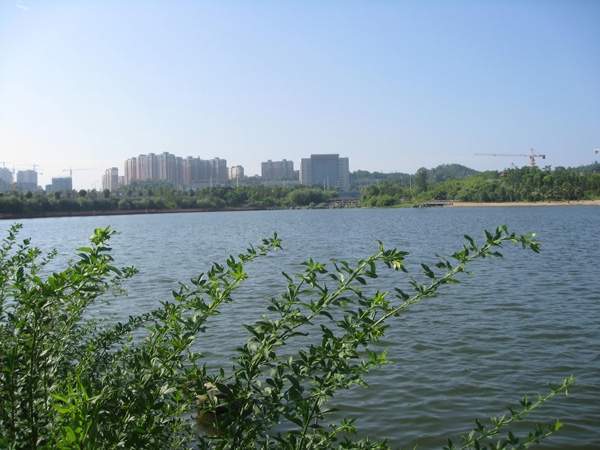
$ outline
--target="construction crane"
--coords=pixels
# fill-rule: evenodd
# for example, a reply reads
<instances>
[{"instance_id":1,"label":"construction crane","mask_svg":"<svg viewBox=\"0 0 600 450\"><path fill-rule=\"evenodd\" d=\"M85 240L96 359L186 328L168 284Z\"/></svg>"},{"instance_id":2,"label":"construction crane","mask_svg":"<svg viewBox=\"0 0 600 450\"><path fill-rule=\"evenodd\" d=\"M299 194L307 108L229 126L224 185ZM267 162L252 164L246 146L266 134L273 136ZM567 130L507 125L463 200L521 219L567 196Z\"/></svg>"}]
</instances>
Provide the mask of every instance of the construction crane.
<instances>
[{"instance_id":1,"label":"construction crane","mask_svg":"<svg viewBox=\"0 0 600 450\"><path fill-rule=\"evenodd\" d=\"M7 164L11 164L13 168L13 173L16 169L23 170L32 170L39 173L38 170L41 169L39 165L35 164L18 163L10 162L3 162L1 163L5 166Z\"/></svg>"},{"instance_id":2,"label":"construction crane","mask_svg":"<svg viewBox=\"0 0 600 450\"><path fill-rule=\"evenodd\" d=\"M529 165L532 167L536 167L536 158L546 159L546 154L541 154L535 153L535 151L532 147L529 154L515 154L493 153L475 153L475 155L480 156L508 157L525 157L529 158Z\"/></svg>"},{"instance_id":3,"label":"construction crane","mask_svg":"<svg viewBox=\"0 0 600 450\"><path fill-rule=\"evenodd\" d=\"M69 177L73 178L72 177L72 172L74 171L78 171L95 170L91 168L80 168L72 169L74 168L69 168L67 169L63 169L63 172L69 172Z\"/></svg>"},{"instance_id":4,"label":"construction crane","mask_svg":"<svg viewBox=\"0 0 600 450\"><path fill-rule=\"evenodd\" d=\"M15 166L17 165L13 162L4 161L0 161L0 164L1 162L3 168L7 168L6 167L7 164L12 165L12 169L9 168L9 169L13 174L14 175L16 171Z\"/></svg>"},{"instance_id":5,"label":"construction crane","mask_svg":"<svg viewBox=\"0 0 600 450\"><path fill-rule=\"evenodd\" d=\"M33 170L38 175L43 175L44 173L40 171L40 166L36 164L27 165L25 164L21 165L17 164L16 167L19 168L26 170ZM13 166L13 173L17 172L16 171L15 166ZM30 166L33 169L29 169Z\"/></svg>"}]
</instances>

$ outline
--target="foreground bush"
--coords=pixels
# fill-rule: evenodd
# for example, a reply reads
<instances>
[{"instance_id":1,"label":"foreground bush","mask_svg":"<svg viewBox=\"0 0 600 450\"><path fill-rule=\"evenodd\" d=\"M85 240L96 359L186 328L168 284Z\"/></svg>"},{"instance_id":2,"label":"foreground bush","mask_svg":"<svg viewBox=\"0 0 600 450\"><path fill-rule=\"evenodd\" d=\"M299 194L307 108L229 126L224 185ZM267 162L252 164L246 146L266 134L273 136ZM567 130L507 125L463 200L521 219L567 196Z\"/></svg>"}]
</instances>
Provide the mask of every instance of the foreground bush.
<instances>
[{"instance_id":1,"label":"foreground bush","mask_svg":"<svg viewBox=\"0 0 600 450\"><path fill-rule=\"evenodd\" d=\"M236 257L230 256L223 265L214 264L209 271L178 287L170 299L155 310L131 317L127 322L108 326L91 318L87 310L107 292L121 289L123 282L137 273L133 267L115 267L108 244L113 231L108 228L95 230L89 246L78 249L77 260L60 272L49 273L48 264L56 254L44 255L27 240L18 241L19 225L11 227L0 248L0 448L20 449L185 448L281 448L286 449L357 448L387 448L386 443L357 438L352 420L332 421L328 404L338 391L364 384L367 371L386 362L385 353L374 346L393 322L412 305L437 294L442 285L453 284L473 260L501 256L498 250L504 243L514 243L538 253L539 245L532 236L513 234L501 226L480 245L466 235L465 245L448 259L440 259L433 269L422 263L424 283L410 277L410 293L397 289L392 293L366 289L367 282L377 278L380 270L389 269L406 273L406 253L380 245L374 254L353 264L336 260L328 265L308 259L303 272L294 276L284 274L287 286L283 293L268 302L268 312L259 322L245 326L250 336L245 345L239 348L231 368L209 372L191 346L223 304L234 300L232 295L247 277L245 265L281 247L277 234ZM473 431L464 435L459 445L448 441L448 448L526 448L560 429L560 421L538 425L527 435L518 437L505 429L557 394L565 393L573 381L570 377L533 402L525 398L511 413L477 425ZM201 432L194 421L197 416L208 418L209 425ZM285 346L292 342L302 343L299 352Z\"/></svg>"}]
</instances>

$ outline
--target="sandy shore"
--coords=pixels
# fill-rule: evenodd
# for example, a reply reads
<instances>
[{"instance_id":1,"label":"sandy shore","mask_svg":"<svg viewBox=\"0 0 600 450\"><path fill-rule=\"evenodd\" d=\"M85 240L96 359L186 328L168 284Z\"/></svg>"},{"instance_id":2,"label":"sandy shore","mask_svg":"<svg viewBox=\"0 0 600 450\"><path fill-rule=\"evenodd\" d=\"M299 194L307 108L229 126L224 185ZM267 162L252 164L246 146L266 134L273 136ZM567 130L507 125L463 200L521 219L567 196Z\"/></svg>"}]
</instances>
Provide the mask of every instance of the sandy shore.
<instances>
[{"instance_id":1,"label":"sandy shore","mask_svg":"<svg viewBox=\"0 0 600 450\"><path fill-rule=\"evenodd\" d=\"M581 205L594 206L600 206L600 199L598 200L587 200L565 201L551 201L529 202L453 202L451 207L519 207L542 206L577 206Z\"/></svg>"}]
</instances>

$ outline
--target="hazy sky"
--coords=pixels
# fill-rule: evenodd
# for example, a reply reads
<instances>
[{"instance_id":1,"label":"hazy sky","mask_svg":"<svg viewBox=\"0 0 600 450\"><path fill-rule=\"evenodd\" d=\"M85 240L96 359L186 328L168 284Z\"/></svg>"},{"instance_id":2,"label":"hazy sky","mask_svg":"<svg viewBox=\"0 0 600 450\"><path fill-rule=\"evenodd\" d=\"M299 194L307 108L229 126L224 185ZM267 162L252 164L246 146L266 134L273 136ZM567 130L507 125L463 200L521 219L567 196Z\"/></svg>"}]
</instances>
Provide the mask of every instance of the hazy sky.
<instances>
[{"instance_id":1,"label":"hazy sky","mask_svg":"<svg viewBox=\"0 0 600 450\"><path fill-rule=\"evenodd\" d=\"M99 187L101 173L108 165L121 167L124 158L141 153L169 151L182 156L225 157L229 165L241 163L249 174L259 173L261 160L286 158L296 161L311 153L335 152L350 157L350 170L409 171L453 161L479 169L525 164L526 159L473 156L477 152L526 153L531 146L548 155L547 165L576 165L592 162L594 148L600 147L600 1L378 1L180 1L0 0L0 159L12 168L39 164L42 184L66 168L93 169L73 172L76 187Z\"/></svg>"}]
</instances>

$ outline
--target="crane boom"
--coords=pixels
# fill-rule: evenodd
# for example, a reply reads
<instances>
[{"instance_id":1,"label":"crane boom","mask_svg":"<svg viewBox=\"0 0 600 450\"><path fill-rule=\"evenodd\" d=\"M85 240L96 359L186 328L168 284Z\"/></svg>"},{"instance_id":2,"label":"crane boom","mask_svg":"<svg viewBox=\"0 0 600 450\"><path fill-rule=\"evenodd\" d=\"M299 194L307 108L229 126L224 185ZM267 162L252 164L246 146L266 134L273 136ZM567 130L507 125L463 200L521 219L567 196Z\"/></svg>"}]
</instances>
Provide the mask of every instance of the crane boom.
<instances>
[{"instance_id":1,"label":"crane boom","mask_svg":"<svg viewBox=\"0 0 600 450\"><path fill-rule=\"evenodd\" d=\"M69 175L72 179L72 172L74 171L78 171L95 170L92 168L67 168L69 169L64 169L63 172L69 172Z\"/></svg>"},{"instance_id":2,"label":"crane boom","mask_svg":"<svg viewBox=\"0 0 600 450\"><path fill-rule=\"evenodd\" d=\"M531 167L536 167L536 158L546 159L546 154L540 154L536 153L532 147L529 154L520 154L498 153L475 153L476 156L483 156L506 157L529 157L529 163Z\"/></svg>"},{"instance_id":3,"label":"crane boom","mask_svg":"<svg viewBox=\"0 0 600 450\"><path fill-rule=\"evenodd\" d=\"M528 157L531 155L525 154L519 154L499 153L475 153L476 156L496 156L505 157L503 156L511 157L515 157L513 156L520 157Z\"/></svg>"}]
</instances>

